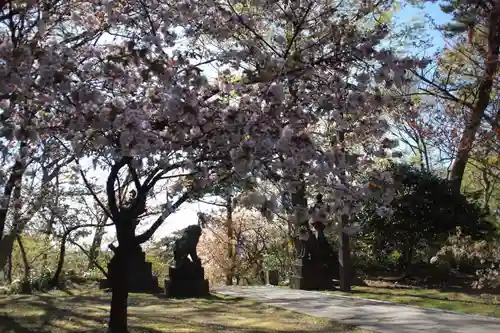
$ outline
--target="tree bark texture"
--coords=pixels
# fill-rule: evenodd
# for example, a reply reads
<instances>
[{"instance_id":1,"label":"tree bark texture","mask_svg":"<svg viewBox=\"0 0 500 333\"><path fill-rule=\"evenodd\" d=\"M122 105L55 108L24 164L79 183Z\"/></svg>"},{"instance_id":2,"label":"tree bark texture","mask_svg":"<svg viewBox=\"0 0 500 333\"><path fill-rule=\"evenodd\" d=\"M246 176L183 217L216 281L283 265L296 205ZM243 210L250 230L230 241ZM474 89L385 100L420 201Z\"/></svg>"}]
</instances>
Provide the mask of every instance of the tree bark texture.
<instances>
[{"instance_id":1,"label":"tree bark texture","mask_svg":"<svg viewBox=\"0 0 500 333\"><path fill-rule=\"evenodd\" d=\"M65 233L62 238L61 241L57 267L55 272L49 284L52 287L58 287L60 283L60 276L62 272L64 264L65 255L66 249L66 243L69 233Z\"/></svg>"},{"instance_id":2,"label":"tree bark texture","mask_svg":"<svg viewBox=\"0 0 500 333\"><path fill-rule=\"evenodd\" d=\"M112 291L111 308L109 322L109 333L128 333L127 317L128 297L128 290L126 274L127 274L127 263L126 252L122 243L117 249L113 258L115 266L115 270L109 277L111 281Z\"/></svg>"},{"instance_id":3,"label":"tree bark texture","mask_svg":"<svg viewBox=\"0 0 500 333\"><path fill-rule=\"evenodd\" d=\"M498 71L500 48L500 1L496 1L488 19L487 55L484 61L484 72L482 78L479 79L479 85L476 99L472 107L471 112L466 125L462 133L454 163L452 167L450 177L452 188L455 193L459 193L470 153L472 149L478 129L479 129L486 110L490 102L492 89L495 76Z\"/></svg>"},{"instance_id":4,"label":"tree bark texture","mask_svg":"<svg viewBox=\"0 0 500 333\"><path fill-rule=\"evenodd\" d=\"M351 292L351 264L350 245L349 238L348 234L344 231L344 227L348 225L349 221L349 217L346 215L341 215L341 228L339 240L339 254L338 252L339 259L339 269L340 285L340 289L345 292Z\"/></svg>"},{"instance_id":5,"label":"tree bark texture","mask_svg":"<svg viewBox=\"0 0 500 333\"><path fill-rule=\"evenodd\" d=\"M97 227L93 239L90 250L89 251L89 256L88 269L91 270L95 268L95 262L97 261L100 249L102 243L102 239L104 235L104 222L102 226Z\"/></svg>"}]
</instances>

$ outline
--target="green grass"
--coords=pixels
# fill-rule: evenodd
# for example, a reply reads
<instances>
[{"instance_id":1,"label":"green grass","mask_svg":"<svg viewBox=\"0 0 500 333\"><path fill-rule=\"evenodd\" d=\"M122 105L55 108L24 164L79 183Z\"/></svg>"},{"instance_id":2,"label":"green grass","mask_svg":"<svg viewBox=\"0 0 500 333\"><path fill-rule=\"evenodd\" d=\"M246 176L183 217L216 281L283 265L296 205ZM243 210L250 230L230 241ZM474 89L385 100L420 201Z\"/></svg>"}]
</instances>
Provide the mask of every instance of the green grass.
<instances>
[{"instance_id":1,"label":"green grass","mask_svg":"<svg viewBox=\"0 0 500 333\"><path fill-rule=\"evenodd\" d=\"M213 296L202 299L173 300L149 295L135 294L129 298L129 328L132 333L157 333L161 332L178 333L213 333L217 332L240 333L269 333L274 332L297 333L358 333L367 332L338 323L265 306L251 301L236 298ZM61 291L32 295L0 295L0 333L34 333L105 332L108 319L110 295L93 290L72 290L66 293Z\"/></svg>"},{"instance_id":2,"label":"green grass","mask_svg":"<svg viewBox=\"0 0 500 333\"><path fill-rule=\"evenodd\" d=\"M370 287L354 286L351 293L344 293L336 290L334 293L386 301L408 305L467 313L500 317L500 295L488 294L470 294L462 292L446 292L434 289L409 289L385 287Z\"/></svg>"}]
</instances>

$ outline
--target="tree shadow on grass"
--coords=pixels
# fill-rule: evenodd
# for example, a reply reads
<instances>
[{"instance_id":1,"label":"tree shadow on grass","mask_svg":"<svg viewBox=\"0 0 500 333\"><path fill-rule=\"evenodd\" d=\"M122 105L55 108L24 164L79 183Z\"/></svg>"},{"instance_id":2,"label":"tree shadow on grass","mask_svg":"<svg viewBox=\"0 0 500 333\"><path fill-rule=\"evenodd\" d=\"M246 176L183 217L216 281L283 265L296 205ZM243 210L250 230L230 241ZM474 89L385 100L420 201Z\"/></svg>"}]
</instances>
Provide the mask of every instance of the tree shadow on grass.
<instances>
[{"instance_id":1,"label":"tree shadow on grass","mask_svg":"<svg viewBox=\"0 0 500 333\"><path fill-rule=\"evenodd\" d=\"M131 333L181 333L185 332L216 333L220 332L249 333L269 333L278 331L286 333L341 333L351 332L351 329L341 325L270 307L250 301L213 295L205 298L193 299L171 299L140 295L131 295L128 320ZM15 301L0 298L0 303L6 305L0 308L0 332L11 333L90 333L105 332L109 313L109 297L100 293L80 295L36 295L19 299Z\"/></svg>"},{"instance_id":2,"label":"tree shadow on grass","mask_svg":"<svg viewBox=\"0 0 500 333\"><path fill-rule=\"evenodd\" d=\"M31 329L28 327L24 326L13 318L9 316L4 315L0 315L0 332L5 333L39 333L39 330Z\"/></svg>"},{"instance_id":3,"label":"tree shadow on grass","mask_svg":"<svg viewBox=\"0 0 500 333\"><path fill-rule=\"evenodd\" d=\"M195 299L201 300L212 301L221 301L236 302L244 300L244 298L242 297L225 296L220 294L212 293L211 292L208 296L196 297ZM180 300L193 299L195 298L187 297L168 297L163 293L156 293L158 294L153 294L151 295L161 300Z\"/></svg>"}]
</instances>

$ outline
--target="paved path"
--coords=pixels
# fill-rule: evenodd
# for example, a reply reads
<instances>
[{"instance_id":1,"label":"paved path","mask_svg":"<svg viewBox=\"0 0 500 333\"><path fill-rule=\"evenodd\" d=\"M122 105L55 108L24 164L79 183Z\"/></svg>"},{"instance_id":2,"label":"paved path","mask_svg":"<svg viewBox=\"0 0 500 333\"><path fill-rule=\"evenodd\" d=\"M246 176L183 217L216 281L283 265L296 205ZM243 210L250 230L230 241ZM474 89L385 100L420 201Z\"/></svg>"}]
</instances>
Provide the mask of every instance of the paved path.
<instances>
[{"instance_id":1,"label":"paved path","mask_svg":"<svg viewBox=\"0 0 500 333\"><path fill-rule=\"evenodd\" d=\"M245 287L237 286L227 287L214 287L215 292L231 296L248 298L265 304L298 312L319 317L329 318L347 324L351 324L364 329L384 333L420 333L425 331L429 333L500 333L500 318L463 314L398 305L390 303L316 292L268 286L257 286Z\"/></svg>"}]
</instances>

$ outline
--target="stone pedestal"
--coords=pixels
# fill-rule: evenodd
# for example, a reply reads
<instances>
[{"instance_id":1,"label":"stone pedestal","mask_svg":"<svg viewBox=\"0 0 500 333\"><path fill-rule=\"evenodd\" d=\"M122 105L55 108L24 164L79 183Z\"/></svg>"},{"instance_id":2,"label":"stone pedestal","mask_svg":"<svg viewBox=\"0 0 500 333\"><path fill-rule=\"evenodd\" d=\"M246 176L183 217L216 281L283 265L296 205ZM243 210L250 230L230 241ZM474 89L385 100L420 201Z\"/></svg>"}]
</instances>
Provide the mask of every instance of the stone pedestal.
<instances>
[{"instance_id":1,"label":"stone pedestal","mask_svg":"<svg viewBox=\"0 0 500 333\"><path fill-rule=\"evenodd\" d=\"M277 286L279 283L279 274L278 270L268 270L266 273L266 284Z\"/></svg>"},{"instance_id":2,"label":"stone pedestal","mask_svg":"<svg viewBox=\"0 0 500 333\"><path fill-rule=\"evenodd\" d=\"M290 278L290 282L289 286L293 289L310 290L314 290L314 278L312 272L312 266L310 260L302 259L297 259L293 266L293 270L292 275Z\"/></svg>"},{"instance_id":3,"label":"stone pedestal","mask_svg":"<svg viewBox=\"0 0 500 333\"><path fill-rule=\"evenodd\" d=\"M128 291L132 293L157 293L160 289L157 276L153 276L152 269L152 263L145 261L145 253L140 250L132 253L128 258L128 270L127 274L123 274L123 278L126 278L128 283ZM111 278L115 273L115 263L113 258L108 265L108 274ZM106 279L100 280L100 288L103 289L112 288L110 281Z\"/></svg>"},{"instance_id":4,"label":"stone pedestal","mask_svg":"<svg viewBox=\"0 0 500 333\"><path fill-rule=\"evenodd\" d=\"M186 263L179 267L169 267L169 278L165 282L165 293L167 297L178 298L205 297L209 295L209 284L208 280L204 278L204 270L200 263Z\"/></svg>"},{"instance_id":5,"label":"stone pedestal","mask_svg":"<svg viewBox=\"0 0 500 333\"><path fill-rule=\"evenodd\" d=\"M309 259L298 259L295 264L293 273L290 279L290 288L294 289L309 290L333 290L335 289L333 281L333 277L326 267Z\"/></svg>"}]
</instances>

